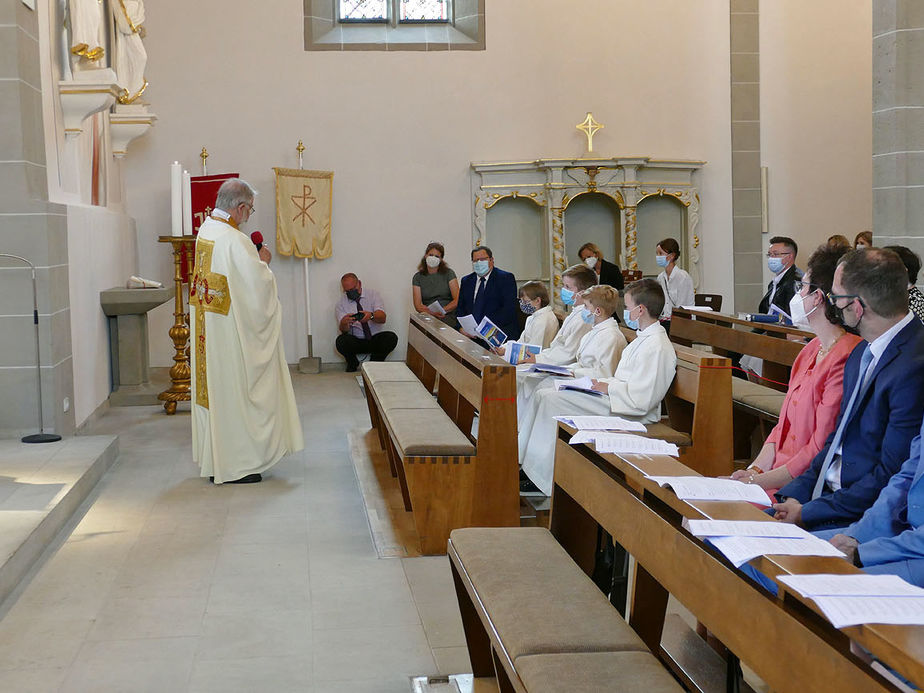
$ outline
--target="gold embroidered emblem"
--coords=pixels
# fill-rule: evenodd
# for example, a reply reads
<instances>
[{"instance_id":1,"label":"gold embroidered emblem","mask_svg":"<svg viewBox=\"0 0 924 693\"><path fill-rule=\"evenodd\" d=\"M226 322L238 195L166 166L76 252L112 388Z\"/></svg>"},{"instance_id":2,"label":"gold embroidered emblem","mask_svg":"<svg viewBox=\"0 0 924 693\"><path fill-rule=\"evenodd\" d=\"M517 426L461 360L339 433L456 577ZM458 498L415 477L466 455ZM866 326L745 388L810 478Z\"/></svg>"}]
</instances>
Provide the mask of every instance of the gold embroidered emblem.
<instances>
[{"instance_id":1,"label":"gold embroidered emblem","mask_svg":"<svg viewBox=\"0 0 924 693\"><path fill-rule=\"evenodd\" d=\"M199 237L196 242L193 278L190 288L190 305L195 307L195 321L194 332L196 360L195 371L196 404L208 409L209 403L206 361L206 336L205 313L211 312L227 316L231 306L231 300L226 276L212 272L212 255L214 248L214 242Z\"/></svg>"}]
</instances>

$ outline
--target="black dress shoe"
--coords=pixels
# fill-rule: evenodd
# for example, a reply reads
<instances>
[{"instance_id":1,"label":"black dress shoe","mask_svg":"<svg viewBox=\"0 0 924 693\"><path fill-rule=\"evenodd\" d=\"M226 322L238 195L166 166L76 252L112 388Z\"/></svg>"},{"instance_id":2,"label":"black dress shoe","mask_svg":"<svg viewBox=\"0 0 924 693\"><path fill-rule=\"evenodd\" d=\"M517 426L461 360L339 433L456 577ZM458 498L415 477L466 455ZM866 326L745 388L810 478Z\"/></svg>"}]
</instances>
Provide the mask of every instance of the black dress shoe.
<instances>
[{"instance_id":1,"label":"black dress shoe","mask_svg":"<svg viewBox=\"0 0 924 693\"><path fill-rule=\"evenodd\" d=\"M262 475L258 473L253 473L236 480L227 482L225 483L236 484L245 484L258 483L262 481Z\"/></svg>"},{"instance_id":2,"label":"black dress shoe","mask_svg":"<svg viewBox=\"0 0 924 693\"><path fill-rule=\"evenodd\" d=\"M210 476L209 479L209 481L214 483L214 476Z\"/></svg>"},{"instance_id":3,"label":"black dress shoe","mask_svg":"<svg viewBox=\"0 0 924 693\"><path fill-rule=\"evenodd\" d=\"M348 365L345 370L348 373L357 372L358 370L358 365L354 366Z\"/></svg>"}]
</instances>

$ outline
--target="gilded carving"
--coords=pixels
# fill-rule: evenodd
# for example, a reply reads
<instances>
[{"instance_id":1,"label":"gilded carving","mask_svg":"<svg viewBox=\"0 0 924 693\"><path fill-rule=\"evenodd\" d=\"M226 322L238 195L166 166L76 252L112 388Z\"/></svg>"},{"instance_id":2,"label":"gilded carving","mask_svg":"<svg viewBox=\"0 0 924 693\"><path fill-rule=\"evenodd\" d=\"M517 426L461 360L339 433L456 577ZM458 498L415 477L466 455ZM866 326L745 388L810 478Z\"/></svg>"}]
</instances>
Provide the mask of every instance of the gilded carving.
<instances>
[{"instance_id":1,"label":"gilded carving","mask_svg":"<svg viewBox=\"0 0 924 693\"><path fill-rule=\"evenodd\" d=\"M627 207L625 210L625 239L626 259L625 261L627 269L638 270L637 255L637 230L636 207Z\"/></svg>"}]
</instances>

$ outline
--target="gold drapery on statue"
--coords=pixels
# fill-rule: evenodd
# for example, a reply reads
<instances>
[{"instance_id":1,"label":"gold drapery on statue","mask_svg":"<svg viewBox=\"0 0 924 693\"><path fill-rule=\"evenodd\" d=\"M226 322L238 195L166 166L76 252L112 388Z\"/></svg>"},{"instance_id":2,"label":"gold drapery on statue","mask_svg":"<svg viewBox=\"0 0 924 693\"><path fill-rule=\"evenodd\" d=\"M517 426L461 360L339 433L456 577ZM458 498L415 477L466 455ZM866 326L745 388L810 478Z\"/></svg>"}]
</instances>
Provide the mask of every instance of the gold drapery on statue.
<instances>
[{"instance_id":1,"label":"gold drapery on statue","mask_svg":"<svg viewBox=\"0 0 924 693\"><path fill-rule=\"evenodd\" d=\"M276 252L283 255L293 255L302 258L326 259L332 255L331 232L332 185L333 172L278 168L274 169L276 176L276 208L277 216L276 239Z\"/></svg>"}]
</instances>

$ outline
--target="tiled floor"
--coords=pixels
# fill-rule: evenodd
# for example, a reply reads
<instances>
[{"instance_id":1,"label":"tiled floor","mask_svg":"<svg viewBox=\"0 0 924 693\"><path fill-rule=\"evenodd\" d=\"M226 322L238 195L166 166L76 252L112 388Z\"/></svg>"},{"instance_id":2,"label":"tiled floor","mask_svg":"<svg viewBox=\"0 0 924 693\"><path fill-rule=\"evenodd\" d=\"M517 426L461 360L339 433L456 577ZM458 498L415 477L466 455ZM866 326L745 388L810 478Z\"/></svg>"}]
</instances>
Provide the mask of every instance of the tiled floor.
<instances>
[{"instance_id":1,"label":"tiled floor","mask_svg":"<svg viewBox=\"0 0 924 693\"><path fill-rule=\"evenodd\" d=\"M39 569L0 623L0 691L37 691L271 691L407 693L412 676L470 672L446 558L377 558L349 450L348 431L368 427L368 414L355 378L339 372L293 376L307 449L279 463L260 485L215 487L199 477L190 455L189 414L166 417L160 408L113 408L90 432L119 434L121 457L101 481L95 499L66 542Z\"/></svg>"}]
</instances>

